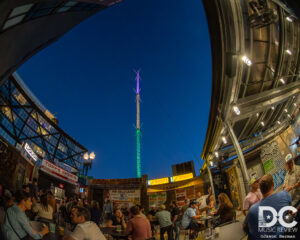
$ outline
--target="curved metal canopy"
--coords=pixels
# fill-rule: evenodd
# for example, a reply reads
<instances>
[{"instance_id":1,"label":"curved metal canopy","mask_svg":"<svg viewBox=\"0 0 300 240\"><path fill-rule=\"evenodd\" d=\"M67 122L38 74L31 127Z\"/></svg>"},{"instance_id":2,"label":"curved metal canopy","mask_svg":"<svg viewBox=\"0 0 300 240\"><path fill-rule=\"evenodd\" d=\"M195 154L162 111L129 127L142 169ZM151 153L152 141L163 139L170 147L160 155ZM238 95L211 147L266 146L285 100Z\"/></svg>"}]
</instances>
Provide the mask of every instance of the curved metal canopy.
<instances>
[{"instance_id":1,"label":"curved metal canopy","mask_svg":"<svg viewBox=\"0 0 300 240\"><path fill-rule=\"evenodd\" d=\"M273 137L288 126L298 110L300 87L300 22L296 15L290 7L279 0L203 0L207 16L210 31L213 63L213 81L210 112L208 127L201 159L210 160L219 155L227 156L236 155L232 140L232 133L236 136L243 152L258 146Z\"/></svg>"}]
</instances>

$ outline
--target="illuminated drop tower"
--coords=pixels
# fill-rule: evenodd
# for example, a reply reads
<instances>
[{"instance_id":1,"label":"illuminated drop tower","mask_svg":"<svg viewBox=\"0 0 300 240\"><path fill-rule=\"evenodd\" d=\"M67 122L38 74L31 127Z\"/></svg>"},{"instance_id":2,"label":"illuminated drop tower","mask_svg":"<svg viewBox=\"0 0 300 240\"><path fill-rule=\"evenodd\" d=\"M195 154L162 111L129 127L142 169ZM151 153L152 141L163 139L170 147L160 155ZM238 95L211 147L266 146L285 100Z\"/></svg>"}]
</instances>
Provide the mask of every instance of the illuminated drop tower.
<instances>
[{"instance_id":1,"label":"illuminated drop tower","mask_svg":"<svg viewBox=\"0 0 300 240\"><path fill-rule=\"evenodd\" d=\"M137 112L136 129L137 150L137 178L140 178L141 176L141 165L140 148L140 140L141 136L140 125L140 90L139 86L140 76L140 71L139 69L136 73L136 79L137 83L136 92L136 96Z\"/></svg>"}]
</instances>

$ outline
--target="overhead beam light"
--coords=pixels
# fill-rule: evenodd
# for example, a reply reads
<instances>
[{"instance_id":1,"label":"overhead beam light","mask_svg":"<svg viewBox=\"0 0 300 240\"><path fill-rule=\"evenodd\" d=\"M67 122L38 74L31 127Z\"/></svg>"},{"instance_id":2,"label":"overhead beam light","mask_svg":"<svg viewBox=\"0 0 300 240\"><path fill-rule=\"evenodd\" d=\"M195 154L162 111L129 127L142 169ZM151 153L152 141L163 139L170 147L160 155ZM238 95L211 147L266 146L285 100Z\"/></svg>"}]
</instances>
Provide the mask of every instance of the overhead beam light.
<instances>
[{"instance_id":1,"label":"overhead beam light","mask_svg":"<svg viewBox=\"0 0 300 240\"><path fill-rule=\"evenodd\" d=\"M242 58L242 59L244 62L245 63L249 66L253 65L252 64L252 61L246 56L244 55Z\"/></svg>"},{"instance_id":2,"label":"overhead beam light","mask_svg":"<svg viewBox=\"0 0 300 240\"><path fill-rule=\"evenodd\" d=\"M286 115L290 118L291 118L291 115L289 114Z\"/></svg>"},{"instance_id":3,"label":"overhead beam light","mask_svg":"<svg viewBox=\"0 0 300 240\"><path fill-rule=\"evenodd\" d=\"M240 115L241 112L240 111L238 107L236 106L234 106L233 109L236 114L236 115Z\"/></svg>"},{"instance_id":4,"label":"overhead beam light","mask_svg":"<svg viewBox=\"0 0 300 240\"><path fill-rule=\"evenodd\" d=\"M270 108L273 110L276 108L273 106Z\"/></svg>"},{"instance_id":5,"label":"overhead beam light","mask_svg":"<svg viewBox=\"0 0 300 240\"><path fill-rule=\"evenodd\" d=\"M293 22L293 19L292 18L288 16L287 18L286 16L286 20L290 22Z\"/></svg>"},{"instance_id":6,"label":"overhead beam light","mask_svg":"<svg viewBox=\"0 0 300 240\"><path fill-rule=\"evenodd\" d=\"M278 120L277 123L280 124L282 123Z\"/></svg>"},{"instance_id":7,"label":"overhead beam light","mask_svg":"<svg viewBox=\"0 0 300 240\"><path fill-rule=\"evenodd\" d=\"M280 80L284 85L286 83L284 79L282 77Z\"/></svg>"},{"instance_id":8,"label":"overhead beam light","mask_svg":"<svg viewBox=\"0 0 300 240\"><path fill-rule=\"evenodd\" d=\"M286 53L290 55L292 55L292 54L291 50L287 49L286 48Z\"/></svg>"},{"instance_id":9,"label":"overhead beam light","mask_svg":"<svg viewBox=\"0 0 300 240\"><path fill-rule=\"evenodd\" d=\"M296 107L298 105L295 103L292 104Z\"/></svg>"},{"instance_id":10,"label":"overhead beam light","mask_svg":"<svg viewBox=\"0 0 300 240\"><path fill-rule=\"evenodd\" d=\"M285 110L283 111L287 113L289 111L287 109L283 109Z\"/></svg>"},{"instance_id":11,"label":"overhead beam light","mask_svg":"<svg viewBox=\"0 0 300 240\"><path fill-rule=\"evenodd\" d=\"M215 156L218 158L219 157L219 153L217 152L215 152Z\"/></svg>"},{"instance_id":12,"label":"overhead beam light","mask_svg":"<svg viewBox=\"0 0 300 240\"><path fill-rule=\"evenodd\" d=\"M214 165L213 161L210 161L210 166L213 167Z\"/></svg>"},{"instance_id":13,"label":"overhead beam light","mask_svg":"<svg viewBox=\"0 0 300 240\"><path fill-rule=\"evenodd\" d=\"M224 137L222 137L222 140L224 144L227 144L227 139Z\"/></svg>"},{"instance_id":14,"label":"overhead beam light","mask_svg":"<svg viewBox=\"0 0 300 240\"><path fill-rule=\"evenodd\" d=\"M262 120L261 125L264 126L265 126L265 124Z\"/></svg>"}]
</instances>

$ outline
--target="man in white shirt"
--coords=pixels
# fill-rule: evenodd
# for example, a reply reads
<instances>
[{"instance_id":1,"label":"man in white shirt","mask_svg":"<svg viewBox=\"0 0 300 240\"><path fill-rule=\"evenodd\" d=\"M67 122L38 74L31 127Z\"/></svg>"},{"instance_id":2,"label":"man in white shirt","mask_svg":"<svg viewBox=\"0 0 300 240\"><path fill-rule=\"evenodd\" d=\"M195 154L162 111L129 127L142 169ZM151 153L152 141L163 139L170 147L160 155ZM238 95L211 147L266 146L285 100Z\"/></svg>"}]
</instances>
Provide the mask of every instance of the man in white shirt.
<instances>
[{"instance_id":1,"label":"man in white shirt","mask_svg":"<svg viewBox=\"0 0 300 240\"><path fill-rule=\"evenodd\" d=\"M200 210L205 209L207 207L207 203L206 200L209 195L202 195L202 193L200 192L197 193L197 197L196 201L198 204L199 211Z\"/></svg>"},{"instance_id":2,"label":"man in white shirt","mask_svg":"<svg viewBox=\"0 0 300 240\"><path fill-rule=\"evenodd\" d=\"M74 207L72 211L71 218L72 216L72 222L77 225L74 231L72 232L70 236L62 238L64 239L62 240L106 240L106 239L102 233L99 228L94 222L90 221L90 213L88 209L81 207Z\"/></svg>"}]
</instances>

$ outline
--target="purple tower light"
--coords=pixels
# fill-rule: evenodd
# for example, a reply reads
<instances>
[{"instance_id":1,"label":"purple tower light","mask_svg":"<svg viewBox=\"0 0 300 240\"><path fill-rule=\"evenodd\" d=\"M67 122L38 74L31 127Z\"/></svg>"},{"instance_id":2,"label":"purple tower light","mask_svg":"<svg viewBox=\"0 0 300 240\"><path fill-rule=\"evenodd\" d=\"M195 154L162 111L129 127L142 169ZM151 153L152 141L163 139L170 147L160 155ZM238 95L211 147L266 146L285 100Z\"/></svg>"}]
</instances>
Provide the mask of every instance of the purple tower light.
<instances>
[{"instance_id":1,"label":"purple tower light","mask_svg":"<svg viewBox=\"0 0 300 240\"><path fill-rule=\"evenodd\" d=\"M140 92L139 84L140 78L140 73L139 75L140 70L137 70L136 75L137 86L136 90L136 94L139 94Z\"/></svg>"}]
</instances>

